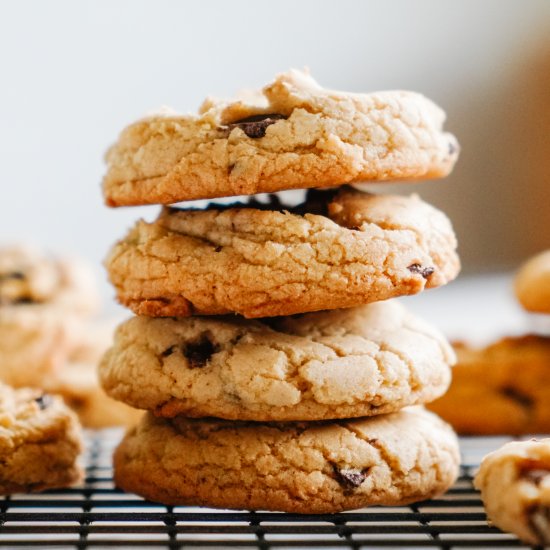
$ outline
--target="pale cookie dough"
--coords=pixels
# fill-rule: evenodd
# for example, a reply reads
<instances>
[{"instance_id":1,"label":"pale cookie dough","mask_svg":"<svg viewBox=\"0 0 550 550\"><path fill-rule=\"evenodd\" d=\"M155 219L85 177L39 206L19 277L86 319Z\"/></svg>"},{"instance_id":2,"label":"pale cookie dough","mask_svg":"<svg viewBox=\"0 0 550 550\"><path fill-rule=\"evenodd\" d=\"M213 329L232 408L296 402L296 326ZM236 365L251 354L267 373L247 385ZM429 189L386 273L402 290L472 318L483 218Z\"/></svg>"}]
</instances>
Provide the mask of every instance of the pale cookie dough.
<instances>
[{"instance_id":1,"label":"pale cookie dough","mask_svg":"<svg viewBox=\"0 0 550 550\"><path fill-rule=\"evenodd\" d=\"M454 233L447 216L414 196L373 195L344 187L341 191L311 191L305 205L281 211L252 207L220 207L203 210L165 209L154 223L139 222L124 239L115 245L106 261L106 266L120 302L139 315L156 316L185 316L195 314L221 314L235 312L249 318L287 315L304 312L355 306L402 295L415 294L426 288L444 285L456 276L460 268Z\"/></svg>"},{"instance_id":2,"label":"pale cookie dough","mask_svg":"<svg viewBox=\"0 0 550 550\"><path fill-rule=\"evenodd\" d=\"M454 355L444 338L434 329L409 313L397 302L381 302L357 308L271 319L269 323L236 319L194 317L177 319L134 317L119 327L114 344L100 363L100 379L107 394L134 407L153 410L159 416L215 417L228 419L266 421L317 420L377 415L398 410L407 405L428 402L443 394L449 384Z\"/></svg>"},{"instance_id":3,"label":"pale cookie dough","mask_svg":"<svg viewBox=\"0 0 550 550\"><path fill-rule=\"evenodd\" d=\"M550 314L550 249L532 258L524 264L517 274L515 280L515 289L516 295L522 306L529 311L533 312Z\"/></svg>"},{"instance_id":4,"label":"pale cookie dough","mask_svg":"<svg viewBox=\"0 0 550 550\"><path fill-rule=\"evenodd\" d=\"M510 442L484 458L474 481L476 488L480 490L489 520L498 527L515 534L526 543L547 547L550 543L550 439Z\"/></svg>"},{"instance_id":5,"label":"pale cookie dough","mask_svg":"<svg viewBox=\"0 0 550 550\"><path fill-rule=\"evenodd\" d=\"M458 433L468 435L482 435L544 433L550 432L550 338L536 335L528 335L522 337L506 338L484 348L473 348L463 344L455 344L458 360L453 370L453 378L449 391L442 397L430 404L428 407L450 423Z\"/></svg>"},{"instance_id":6,"label":"pale cookie dough","mask_svg":"<svg viewBox=\"0 0 550 550\"><path fill-rule=\"evenodd\" d=\"M87 318L95 312L98 306L98 297L93 275L87 266L75 260L65 260L46 257L33 249L21 247L0 248L0 380L18 386L39 384L42 379L65 362L72 349L78 342Z\"/></svg>"},{"instance_id":7,"label":"pale cookie dough","mask_svg":"<svg viewBox=\"0 0 550 550\"><path fill-rule=\"evenodd\" d=\"M36 491L48 488L64 487L74 484L82 478L82 472L77 460L82 450L82 439L79 424L74 414L63 403L61 398L45 394L41 390L25 389L14 390L8 386L0 384L0 494Z\"/></svg>"},{"instance_id":8,"label":"pale cookie dough","mask_svg":"<svg viewBox=\"0 0 550 550\"><path fill-rule=\"evenodd\" d=\"M373 505L402 505L441 494L451 486L458 473L459 457L458 442L450 427L435 416L419 408L410 408L397 413L366 419L319 423L264 424L205 420L192 420L180 417L169 420L156 418L148 413L137 427L129 432L114 454L114 477L117 487L168 505L194 505L225 508L275 510L297 513L330 513Z\"/></svg>"},{"instance_id":9,"label":"pale cookie dough","mask_svg":"<svg viewBox=\"0 0 550 550\"><path fill-rule=\"evenodd\" d=\"M325 187L360 181L409 180L443 177L451 171L458 157L458 145L453 135L442 132L445 115L441 109L422 95L413 92L395 91L366 94L341 93L323 89L307 74L293 70L277 77L274 82L252 97L231 102L210 99L204 103L198 115L183 115L167 110L150 116L127 127L106 155L108 170L102 185L106 203L111 206L159 203L166 204L187 200L251 194L297 188Z\"/></svg>"}]
</instances>

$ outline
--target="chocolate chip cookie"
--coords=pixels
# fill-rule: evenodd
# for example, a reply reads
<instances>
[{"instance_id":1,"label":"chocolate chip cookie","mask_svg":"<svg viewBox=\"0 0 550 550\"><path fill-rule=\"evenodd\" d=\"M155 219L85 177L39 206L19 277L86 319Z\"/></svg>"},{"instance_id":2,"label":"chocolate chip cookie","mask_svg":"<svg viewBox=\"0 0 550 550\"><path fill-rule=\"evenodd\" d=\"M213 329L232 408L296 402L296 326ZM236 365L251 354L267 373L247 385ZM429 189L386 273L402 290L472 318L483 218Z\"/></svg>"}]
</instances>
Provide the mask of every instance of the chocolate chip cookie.
<instances>
[{"instance_id":1,"label":"chocolate chip cookie","mask_svg":"<svg viewBox=\"0 0 550 550\"><path fill-rule=\"evenodd\" d=\"M550 543L550 439L510 442L484 458L474 481L476 488L479 489L490 521L499 528L514 533L526 543L547 547Z\"/></svg>"},{"instance_id":2,"label":"chocolate chip cookie","mask_svg":"<svg viewBox=\"0 0 550 550\"><path fill-rule=\"evenodd\" d=\"M204 210L166 208L154 223L139 222L124 239L115 245L106 261L106 266L120 302L140 315L157 316L238 313L249 318L287 315L312 311L350 307L402 295L415 294L426 288L441 286L454 278L460 269L455 236L447 216L414 196L374 195L347 188L336 191L310 191L305 203L292 209L274 210L269 204L211 208Z\"/></svg>"},{"instance_id":3,"label":"chocolate chip cookie","mask_svg":"<svg viewBox=\"0 0 550 550\"><path fill-rule=\"evenodd\" d=\"M196 317L176 319L136 317L121 325L117 331L114 346L104 357L100 366L101 383L109 395L134 407L153 410L156 415L170 417L180 414L192 417L211 416L228 419L265 421L316 420L378 415L398 410L407 405L427 402L443 394L450 382L450 367L454 361L454 354L444 338L434 329L409 313L397 302L381 302L357 308L271 319L263 322L229 318Z\"/></svg>"},{"instance_id":4,"label":"chocolate chip cookie","mask_svg":"<svg viewBox=\"0 0 550 550\"><path fill-rule=\"evenodd\" d=\"M16 390L0 383L0 494L36 491L43 489L68 486L78 481L83 476L77 460L82 448L82 441L79 424L73 412L68 409L59 397L46 394L39 390L23 389Z\"/></svg>"},{"instance_id":5,"label":"chocolate chip cookie","mask_svg":"<svg viewBox=\"0 0 550 550\"><path fill-rule=\"evenodd\" d=\"M298 513L330 513L377 504L400 505L428 498L446 491L456 478L459 462L458 442L450 427L435 416L421 409L412 407L399 412L374 418L320 423L271 424L187 419L179 416L171 420L156 418L149 412L136 428L130 431L117 449L114 456L114 475L116 484L125 490L168 505L194 505L226 508L276 510Z\"/></svg>"},{"instance_id":6,"label":"chocolate chip cookie","mask_svg":"<svg viewBox=\"0 0 550 550\"><path fill-rule=\"evenodd\" d=\"M473 348L467 345L458 343L454 345L458 358L458 363L453 369L453 378L449 391L442 397L430 404L429 408L444 418L461 434L480 435L503 434L545 433L550 431L550 403L548 397L550 393L550 338L536 335L529 335L521 337L506 338L485 348Z\"/></svg>"},{"instance_id":7,"label":"chocolate chip cookie","mask_svg":"<svg viewBox=\"0 0 550 550\"><path fill-rule=\"evenodd\" d=\"M99 304L93 276L88 267L75 260L66 260L47 257L33 249L26 247L7 247L0 249L0 369L0 380L17 386L39 384L42 379L66 361L73 347L77 345L83 331L86 318L96 311Z\"/></svg>"},{"instance_id":8,"label":"chocolate chip cookie","mask_svg":"<svg viewBox=\"0 0 550 550\"><path fill-rule=\"evenodd\" d=\"M516 295L522 306L529 311L533 312L550 314L550 249L537 255L525 263L518 272L515 279L515 289Z\"/></svg>"},{"instance_id":9,"label":"chocolate chip cookie","mask_svg":"<svg viewBox=\"0 0 550 550\"><path fill-rule=\"evenodd\" d=\"M209 99L203 105L198 115L183 115L167 110L150 116L127 127L106 155L108 170L102 185L107 205L169 204L185 200L252 194L297 188L318 188L362 181L411 180L443 177L451 171L458 156L458 146L455 137L442 131L445 113L433 103L418 93L397 91L363 94L342 93L323 89L307 74L294 70L279 76L260 93L249 95L247 99L229 102Z\"/></svg>"}]
</instances>

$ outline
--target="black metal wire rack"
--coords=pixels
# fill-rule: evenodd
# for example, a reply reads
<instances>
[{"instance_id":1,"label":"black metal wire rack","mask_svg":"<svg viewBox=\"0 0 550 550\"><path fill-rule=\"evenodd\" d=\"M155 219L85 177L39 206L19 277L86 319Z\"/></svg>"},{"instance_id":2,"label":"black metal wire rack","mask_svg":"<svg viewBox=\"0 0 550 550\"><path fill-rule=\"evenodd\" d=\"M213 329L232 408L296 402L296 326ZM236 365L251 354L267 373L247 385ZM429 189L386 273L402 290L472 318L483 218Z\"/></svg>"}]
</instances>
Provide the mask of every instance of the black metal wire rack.
<instances>
[{"instance_id":1,"label":"black metal wire rack","mask_svg":"<svg viewBox=\"0 0 550 550\"><path fill-rule=\"evenodd\" d=\"M79 487L30 495L16 495L0 500L0 548L28 547L81 548L137 547L156 548L332 548L366 549L371 548L496 548L523 547L517 538L488 525L479 496L472 486L472 476L482 456L505 442L507 438L462 438L461 443L463 459L460 478L452 489L443 497L404 507L377 507L334 515L299 515L263 512L229 511L182 507L167 507L149 502L115 488L112 479L111 454L121 435L120 431L109 430L88 433L88 448L85 459L87 476L84 484Z\"/></svg>"}]
</instances>

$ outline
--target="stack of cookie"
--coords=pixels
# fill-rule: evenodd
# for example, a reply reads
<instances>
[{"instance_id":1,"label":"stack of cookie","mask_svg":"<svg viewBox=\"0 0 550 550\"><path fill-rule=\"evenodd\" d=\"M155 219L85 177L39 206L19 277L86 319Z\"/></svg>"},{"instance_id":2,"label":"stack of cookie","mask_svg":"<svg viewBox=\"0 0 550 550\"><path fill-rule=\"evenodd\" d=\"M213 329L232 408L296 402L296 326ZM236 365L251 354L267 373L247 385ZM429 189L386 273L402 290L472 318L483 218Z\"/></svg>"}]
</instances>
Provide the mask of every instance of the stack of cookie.
<instances>
[{"instance_id":1,"label":"stack of cookie","mask_svg":"<svg viewBox=\"0 0 550 550\"><path fill-rule=\"evenodd\" d=\"M125 438L115 453L115 480L123 488L164 503L316 513L337 511L374 504L403 504L443 492L455 480L458 464L457 440L450 427L417 405L435 399L447 389L454 356L443 336L390 299L448 283L459 271L455 237L447 217L415 196L371 195L342 184L364 181L441 177L451 171L459 151L453 137L441 130L445 114L430 101L414 93L347 94L323 90L308 75L295 71L280 76L261 93L229 103L207 100L196 117L164 112L127 127L107 154L108 172L103 185L107 204L115 206L231 198L225 201L193 202L165 208L153 223L139 222L111 251L106 264L119 301L138 314L118 328L114 344L100 363L101 384L112 397L151 412Z\"/></svg>"}]
</instances>

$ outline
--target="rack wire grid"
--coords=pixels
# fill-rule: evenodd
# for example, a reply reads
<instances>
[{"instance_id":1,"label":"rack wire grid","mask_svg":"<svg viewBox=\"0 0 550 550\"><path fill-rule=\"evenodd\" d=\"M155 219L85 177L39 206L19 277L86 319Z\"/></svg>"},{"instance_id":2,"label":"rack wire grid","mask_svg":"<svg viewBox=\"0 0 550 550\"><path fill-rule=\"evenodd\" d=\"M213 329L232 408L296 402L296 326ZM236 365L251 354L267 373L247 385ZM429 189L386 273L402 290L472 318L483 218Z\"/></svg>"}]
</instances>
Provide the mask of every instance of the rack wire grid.
<instances>
[{"instance_id":1,"label":"rack wire grid","mask_svg":"<svg viewBox=\"0 0 550 550\"><path fill-rule=\"evenodd\" d=\"M29 547L38 548L107 548L111 547L182 548L346 548L351 549L384 548L527 548L515 537L487 524L482 503L472 484L472 477L483 455L505 443L509 438L461 438L462 462L461 473L457 483L442 497L403 507L377 507L337 514L311 515L219 510L187 507L169 507L146 501L135 495L125 493L115 487L112 478L111 453L121 437L121 430L106 430L87 433L86 480L81 486L35 494L14 495L0 500L0 548Z\"/></svg>"}]
</instances>

